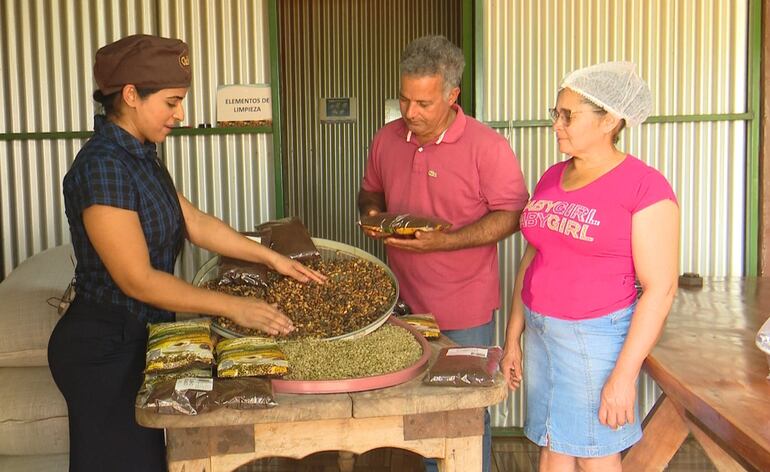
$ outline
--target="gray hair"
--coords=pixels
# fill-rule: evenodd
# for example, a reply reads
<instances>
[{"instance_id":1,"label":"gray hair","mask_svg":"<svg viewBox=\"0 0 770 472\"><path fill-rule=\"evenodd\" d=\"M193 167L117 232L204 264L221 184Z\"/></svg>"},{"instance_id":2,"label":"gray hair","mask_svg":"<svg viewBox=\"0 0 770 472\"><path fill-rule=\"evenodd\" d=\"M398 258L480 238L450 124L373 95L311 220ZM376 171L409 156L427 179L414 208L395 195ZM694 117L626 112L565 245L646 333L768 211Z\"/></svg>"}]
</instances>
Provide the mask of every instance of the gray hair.
<instances>
[{"instance_id":1,"label":"gray hair","mask_svg":"<svg viewBox=\"0 0 770 472\"><path fill-rule=\"evenodd\" d=\"M416 39L409 43L401 54L400 63L400 74L421 77L425 76L440 75L443 79L445 96L449 94L452 89L459 86L465 63L464 55L461 49L455 45L444 36L425 36Z\"/></svg>"}]
</instances>

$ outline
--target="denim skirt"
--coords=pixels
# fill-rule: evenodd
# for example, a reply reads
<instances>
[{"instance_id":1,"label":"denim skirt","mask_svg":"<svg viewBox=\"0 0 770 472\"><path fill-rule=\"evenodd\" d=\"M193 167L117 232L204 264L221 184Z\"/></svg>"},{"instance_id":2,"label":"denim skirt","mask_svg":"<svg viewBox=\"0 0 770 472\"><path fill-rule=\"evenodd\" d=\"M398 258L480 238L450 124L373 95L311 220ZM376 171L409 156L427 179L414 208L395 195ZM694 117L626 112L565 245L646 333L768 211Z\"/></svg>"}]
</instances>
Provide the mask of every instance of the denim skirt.
<instances>
[{"instance_id":1,"label":"denim skirt","mask_svg":"<svg viewBox=\"0 0 770 472\"><path fill-rule=\"evenodd\" d=\"M615 365L626 338L636 303L628 307L598 318L576 321L563 320L534 312L525 306L524 361L524 391L526 402L525 434L532 441L555 452L576 457L600 457L618 453L639 441L642 435L637 396L634 416L635 422L627 424L615 430L599 422L598 416L603 386Z\"/></svg>"}]
</instances>

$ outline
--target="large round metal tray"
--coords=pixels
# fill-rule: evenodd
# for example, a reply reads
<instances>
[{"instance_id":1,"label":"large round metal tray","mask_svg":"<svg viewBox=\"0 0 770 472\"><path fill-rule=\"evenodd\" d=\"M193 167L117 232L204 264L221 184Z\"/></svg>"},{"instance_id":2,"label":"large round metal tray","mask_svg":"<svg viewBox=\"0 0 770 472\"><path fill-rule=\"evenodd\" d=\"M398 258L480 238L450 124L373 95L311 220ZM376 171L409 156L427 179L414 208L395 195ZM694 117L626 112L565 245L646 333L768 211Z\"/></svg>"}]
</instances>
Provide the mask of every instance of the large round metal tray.
<instances>
[{"instance_id":1,"label":"large round metal tray","mask_svg":"<svg viewBox=\"0 0 770 472\"><path fill-rule=\"evenodd\" d=\"M429 343L417 330L407 323L391 316L388 321L393 324L409 331L422 346L422 356L412 365L401 370L385 374L351 379L335 380L307 381L272 379L273 391L281 393L310 394L343 393L364 391L394 386L410 380L420 375L426 368L431 355L431 348ZM387 350L387 345L382 347Z\"/></svg>"},{"instance_id":2,"label":"large round metal tray","mask_svg":"<svg viewBox=\"0 0 770 472\"><path fill-rule=\"evenodd\" d=\"M394 275L387 265L379 259L371 254L358 248L343 243L321 238L312 238L323 259L358 258L366 260L376 264L384 269L388 275L394 287L394 294L391 300L381 308L379 316L370 324L355 331L341 335L327 338L328 340L345 339L351 339L371 333L387 321L394 308L398 298L398 284ZM200 267L193 280L193 285L199 286L209 280L218 277L218 266L219 256L214 256ZM226 338L241 337L244 335L217 324L215 318L212 322L212 330Z\"/></svg>"}]
</instances>

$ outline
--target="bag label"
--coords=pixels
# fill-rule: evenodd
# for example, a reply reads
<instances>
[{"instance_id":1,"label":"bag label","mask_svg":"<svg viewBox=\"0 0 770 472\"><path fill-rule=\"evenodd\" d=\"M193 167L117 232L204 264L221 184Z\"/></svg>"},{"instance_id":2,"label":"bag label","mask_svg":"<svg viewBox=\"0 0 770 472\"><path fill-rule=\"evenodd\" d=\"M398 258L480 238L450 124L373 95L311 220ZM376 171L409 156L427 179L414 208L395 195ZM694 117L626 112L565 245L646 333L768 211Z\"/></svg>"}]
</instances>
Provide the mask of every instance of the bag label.
<instances>
[{"instance_id":1,"label":"bag label","mask_svg":"<svg viewBox=\"0 0 770 472\"><path fill-rule=\"evenodd\" d=\"M213 390L213 378L181 378L176 380L175 389L177 391L192 390L209 391Z\"/></svg>"},{"instance_id":2,"label":"bag label","mask_svg":"<svg viewBox=\"0 0 770 472\"><path fill-rule=\"evenodd\" d=\"M488 349L482 348L452 348L447 350L446 355L449 356L472 356L482 358L487 358L488 353Z\"/></svg>"}]
</instances>

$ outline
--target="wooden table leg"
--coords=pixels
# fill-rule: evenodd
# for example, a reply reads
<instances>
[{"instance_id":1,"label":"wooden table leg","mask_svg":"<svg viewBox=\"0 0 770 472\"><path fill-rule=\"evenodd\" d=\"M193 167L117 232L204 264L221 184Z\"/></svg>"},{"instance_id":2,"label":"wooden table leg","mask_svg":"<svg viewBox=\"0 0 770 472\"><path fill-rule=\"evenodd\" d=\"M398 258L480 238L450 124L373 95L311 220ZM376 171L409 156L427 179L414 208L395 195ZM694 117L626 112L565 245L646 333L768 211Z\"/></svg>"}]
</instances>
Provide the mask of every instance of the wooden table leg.
<instances>
[{"instance_id":1,"label":"wooden table leg","mask_svg":"<svg viewBox=\"0 0 770 472\"><path fill-rule=\"evenodd\" d=\"M353 472L355 464L355 460L356 456L353 452L341 451L338 454L338 465L341 472Z\"/></svg>"},{"instance_id":2,"label":"wooden table leg","mask_svg":"<svg viewBox=\"0 0 770 472\"><path fill-rule=\"evenodd\" d=\"M690 431L698 442L703 448L705 452L716 468L721 472L744 472L748 469L745 468L731 456L704 431L687 417L686 422Z\"/></svg>"},{"instance_id":3,"label":"wooden table leg","mask_svg":"<svg viewBox=\"0 0 770 472\"><path fill-rule=\"evenodd\" d=\"M184 428L180 429L166 429L167 453L167 462L169 472L208 472L212 470L211 460L209 452L209 428Z\"/></svg>"},{"instance_id":4,"label":"wooden table leg","mask_svg":"<svg viewBox=\"0 0 770 472\"><path fill-rule=\"evenodd\" d=\"M640 442L633 446L623 459L622 464L623 472L648 471L663 471L688 435L689 430L676 404L668 397L662 394L645 421L644 430L644 435Z\"/></svg>"},{"instance_id":5,"label":"wooden table leg","mask_svg":"<svg viewBox=\"0 0 770 472\"><path fill-rule=\"evenodd\" d=\"M483 463L482 454L482 436L472 436L468 437L446 438L445 442L446 446L446 451L444 457L437 459L438 470L441 472L458 472L481 471Z\"/></svg>"}]
</instances>

